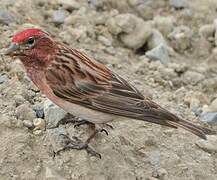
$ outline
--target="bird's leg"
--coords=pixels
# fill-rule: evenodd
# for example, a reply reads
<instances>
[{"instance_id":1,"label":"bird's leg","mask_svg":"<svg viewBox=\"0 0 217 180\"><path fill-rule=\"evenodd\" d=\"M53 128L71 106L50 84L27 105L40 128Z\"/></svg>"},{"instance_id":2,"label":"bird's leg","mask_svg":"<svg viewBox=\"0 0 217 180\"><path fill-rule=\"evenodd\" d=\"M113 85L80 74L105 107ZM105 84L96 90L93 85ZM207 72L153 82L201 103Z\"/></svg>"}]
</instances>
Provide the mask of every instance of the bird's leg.
<instances>
[{"instance_id":1,"label":"bird's leg","mask_svg":"<svg viewBox=\"0 0 217 180\"><path fill-rule=\"evenodd\" d=\"M78 127L85 124L89 125L93 125L94 124L84 119L82 119L77 121L76 120L74 127Z\"/></svg>"},{"instance_id":2,"label":"bird's leg","mask_svg":"<svg viewBox=\"0 0 217 180\"><path fill-rule=\"evenodd\" d=\"M80 150L84 149L90 154L97 157L101 158L101 155L94 150L89 146L90 141L99 133L101 132L105 132L107 136L108 135L108 131L101 127L105 125L96 125L92 123L91 124L92 129L93 127L93 132L88 139L84 142L83 142L78 138L74 136L73 136L71 140L67 135L63 134L60 135L63 136L64 140L63 138L64 147L60 150L57 150L59 151L55 153L58 154L62 151L70 149L75 149Z\"/></svg>"},{"instance_id":3,"label":"bird's leg","mask_svg":"<svg viewBox=\"0 0 217 180\"><path fill-rule=\"evenodd\" d=\"M73 136L71 140L67 135L63 134L60 135L63 136L64 140L64 147L56 152L55 154L59 155L58 154L62 151L63 151L71 149L75 149L80 150L85 149L87 152L88 153L99 158L101 158L101 155L94 150L89 146L87 142L83 142L78 138L74 136Z\"/></svg>"}]
</instances>

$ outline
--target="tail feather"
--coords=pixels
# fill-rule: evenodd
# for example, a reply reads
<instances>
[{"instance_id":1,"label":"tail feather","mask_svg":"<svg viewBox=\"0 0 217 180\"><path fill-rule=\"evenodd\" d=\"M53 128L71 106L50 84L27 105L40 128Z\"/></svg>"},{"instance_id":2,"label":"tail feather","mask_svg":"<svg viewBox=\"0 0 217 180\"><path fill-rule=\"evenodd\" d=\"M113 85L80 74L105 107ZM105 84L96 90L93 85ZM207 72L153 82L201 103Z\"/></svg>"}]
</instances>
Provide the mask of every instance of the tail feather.
<instances>
[{"instance_id":1,"label":"tail feather","mask_svg":"<svg viewBox=\"0 0 217 180\"><path fill-rule=\"evenodd\" d=\"M183 129L187 130L200 137L201 138L206 140L207 139L206 135L212 135L216 134L216 132L210 129L196 125L190 122L185 120L180 119L177 121L168 121L166 122L174 126L183 128Z\"/></svg>"},{"instance_id":2,"label":"tail feather","mask_svg":"<svg viewBox=\"0 0 217 180\"><path fill-rule=\"evenodd\" d=\"M216 132L210 129L196 125L189 121L184 120L180 118L175 115L164 109L160 109L157 111L156 109L149 112L150 113L139 117L138 119L146 121L153 123L162 125L174 128L178 128L179 127L184 129L196 135L201 138L206 140L207 139L206 135L212 135L216 134Z\"/></svg>"}]
</instances>

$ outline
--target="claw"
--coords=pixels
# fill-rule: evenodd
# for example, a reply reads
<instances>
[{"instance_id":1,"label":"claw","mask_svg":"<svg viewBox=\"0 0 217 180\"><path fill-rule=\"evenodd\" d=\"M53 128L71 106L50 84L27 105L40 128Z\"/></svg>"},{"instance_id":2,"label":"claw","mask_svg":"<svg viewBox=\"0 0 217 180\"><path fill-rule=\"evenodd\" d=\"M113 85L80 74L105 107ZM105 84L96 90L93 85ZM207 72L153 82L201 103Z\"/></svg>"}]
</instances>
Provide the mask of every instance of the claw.
<instances>
[{"instance_id":1,"label":"claw","mask_svg":"<svg viewBox=\"0 0 217 180\"><path fill-rule=\"evenodd\" d=\"M104 132L107 136L109 135L108 131L105 129L101 129L100 132Z\"/></svg>"}]
</instances>

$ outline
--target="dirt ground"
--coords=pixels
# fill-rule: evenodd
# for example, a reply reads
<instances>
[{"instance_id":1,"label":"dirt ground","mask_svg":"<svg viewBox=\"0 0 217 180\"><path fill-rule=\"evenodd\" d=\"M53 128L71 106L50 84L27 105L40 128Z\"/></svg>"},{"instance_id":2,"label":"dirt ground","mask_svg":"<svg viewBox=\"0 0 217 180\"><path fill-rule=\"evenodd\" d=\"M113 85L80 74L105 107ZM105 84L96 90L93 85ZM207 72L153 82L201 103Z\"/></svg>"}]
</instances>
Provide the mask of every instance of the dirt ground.
<instances>
[{"instance_id":1,"label":"dirt ground","mask_svg":"<svg viewBox=\"0 0 217 180\"><path fill-rule=\"evenodd\" d=\"M77 48L106 65L136 86L141 92L169 110L183 118L213 129L217 131L217 119L213 118L209 124L201 122L201 117L209 112L216 113L217 109L216 93L217 87L217 18L217 0L209 0L176 1L164 0L78 0L38 0L34 1L28 0L0 0L0 49L7 47L14 33L28 27L39 27L50 33L57 39L72 47ZM109 135L99 134L90 145L102 155L102 160L91 156L85 151L72 150L63 152L53 158L53 147L48 136L50 130L34 129L32 124L39 115L35 113L37 108L43 109L43 103L46 99L27 77L22 67L17 59L1 56L0 63L0 180L137 180L217 180L217 137L211 136L206 143L194 135L182 129L178 130L138 121L120 118L110 124L115 128L109 131ZM88 126L74 128L72 123L59 126L71 136L77 136L84 139L88 136L89 130ZM164 51L157 55L159 42L163 44ZM159 58L155 58L149 53L153 49L157 51L151 52ZM43 116L40 121L44 122Z\"/></svg>"}]
</instances>

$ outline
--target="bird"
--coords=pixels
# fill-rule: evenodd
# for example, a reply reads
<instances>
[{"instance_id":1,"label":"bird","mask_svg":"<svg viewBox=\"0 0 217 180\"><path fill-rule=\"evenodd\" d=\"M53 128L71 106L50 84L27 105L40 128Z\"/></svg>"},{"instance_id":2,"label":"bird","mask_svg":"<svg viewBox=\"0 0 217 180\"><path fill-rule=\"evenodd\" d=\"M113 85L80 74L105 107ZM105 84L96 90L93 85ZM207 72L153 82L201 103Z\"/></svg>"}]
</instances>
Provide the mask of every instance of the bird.
<instances>
[{"instance_id":1,"label":"bird","mask_svg":"<svg viewBox=\"0 0 217 180\"><path fill-rule=\"evenodd\" d=\"M85 122L92 124L94 127L94 131L87 140L83 142L77 138L72 139L66 144L66 148L77 149L86 149L94 155L95 150L90 150L89 143L95 136L99 132L105 131L104 126L108 123L120 117L124 117L132 119L131 123L134 123L133 119L157 124L174 128L182 128L198 136L203 139L207 139L206 135L217 134L212 130L195 124L187 120L185 120L170 112L142 94L139 90L122 77L108 68L103 64L88 56L84 53L74 48L72 48L56 40L47 32L38 28L28 28L15 34L12 38L11 44L6 50L4 54L11 57L19 58L24 65L27 75L43 94L55 104L67 112L75 116L83 119L82 123Z\"/></svg>"}]
</instances>

